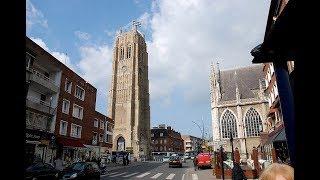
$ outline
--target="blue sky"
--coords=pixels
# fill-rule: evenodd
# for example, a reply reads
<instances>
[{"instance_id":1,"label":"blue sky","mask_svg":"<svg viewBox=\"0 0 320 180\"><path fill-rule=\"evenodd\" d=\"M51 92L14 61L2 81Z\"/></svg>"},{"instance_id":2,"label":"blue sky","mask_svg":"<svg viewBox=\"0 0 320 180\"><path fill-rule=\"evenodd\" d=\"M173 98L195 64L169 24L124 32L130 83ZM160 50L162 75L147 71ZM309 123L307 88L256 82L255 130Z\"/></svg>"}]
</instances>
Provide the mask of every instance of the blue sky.
<instances>
[{"instance_id":1,"label":"blue sky","mask_svg":"<svg viewBox=\"0 0 320 180\"><path fill-rule=\"evenodd\" d=\"M203 120L206 131L211 134L210 92L209 84L210 62L219 62L222 70L251 64L250 50L262 41L264 33L270 1L238 0L223 1L215 0L154 0L150 1L136 0L110 0L106 1L100 0L93 1L75 0L27 0L26 14L27 36L33 40L92 84L98 89L96 109L105 115L107 111L107 93L110 83L113 41L117 30L121 27L127 26L134 20L139 20L142 24L139 30L145 34L149 56L150 105L151 111L151 127L163 123L170 125L176 130L184 134L189 134L201 137L201 133L198 127L191 122L194 121L201 125Z\"/></svg>"}]
</instances>

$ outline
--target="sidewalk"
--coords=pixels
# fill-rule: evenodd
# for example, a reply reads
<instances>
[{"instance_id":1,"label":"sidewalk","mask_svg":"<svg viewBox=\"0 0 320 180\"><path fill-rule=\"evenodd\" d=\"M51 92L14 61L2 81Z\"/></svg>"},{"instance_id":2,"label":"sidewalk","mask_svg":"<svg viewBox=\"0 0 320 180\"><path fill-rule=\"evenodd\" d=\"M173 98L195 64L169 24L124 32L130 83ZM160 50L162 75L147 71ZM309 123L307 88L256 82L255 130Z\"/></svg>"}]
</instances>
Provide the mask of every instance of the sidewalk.
<instances>
[{"instance_id":1,"label":"sidewalk","mask_svg":"<svg viewBox=\"0 0 320 180\"><path fill-rule=\"evenodd\" d=\"M139 162L130 162L129 165L125 166L123 164L115 163L109 163L106 165L106 169L108 169L105 171L109 172L114 170L123 169L125 168L139 166L150 162L148 161L141 162L137 161Z\"/></svg>"}]
</instances>

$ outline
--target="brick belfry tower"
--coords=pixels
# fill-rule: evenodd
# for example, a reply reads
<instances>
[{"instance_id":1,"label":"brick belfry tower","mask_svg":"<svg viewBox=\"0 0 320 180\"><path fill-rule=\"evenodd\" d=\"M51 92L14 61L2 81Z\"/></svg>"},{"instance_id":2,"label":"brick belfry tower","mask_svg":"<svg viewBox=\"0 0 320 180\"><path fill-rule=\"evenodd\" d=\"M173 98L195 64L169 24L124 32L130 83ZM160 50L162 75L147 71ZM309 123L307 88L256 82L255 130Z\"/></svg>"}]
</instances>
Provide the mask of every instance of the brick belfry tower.
<instances>
[{"instance_id":1,"label":"brick belfry tower","mask_svg":"<svg viewBox=\"0 0 320 180\"><path fill-rule=\"evenodd\" d=\"M149 94L148 65L148 56L147 49L144 37L141 33L137 31L138 22L133 21L132 30L125 32L120 31L116 37L113 52L113 60L111 86L109 91L108 114L115 122L113 134L113 151L129 151L137 158L142 157L149 158L151 154L150 147L151 136L150 135L150 117Z\"/></svg>"}]
</instances>

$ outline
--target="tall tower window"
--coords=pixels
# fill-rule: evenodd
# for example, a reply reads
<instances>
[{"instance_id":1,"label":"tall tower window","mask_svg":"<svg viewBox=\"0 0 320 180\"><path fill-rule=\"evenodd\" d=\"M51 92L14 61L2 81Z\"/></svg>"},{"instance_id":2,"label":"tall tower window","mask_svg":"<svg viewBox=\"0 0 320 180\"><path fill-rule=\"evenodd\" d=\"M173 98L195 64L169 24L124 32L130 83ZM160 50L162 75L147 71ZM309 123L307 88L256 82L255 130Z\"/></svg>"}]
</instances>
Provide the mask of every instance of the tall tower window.
<instances>
[{"instance_id":1,"label":"tall tower window","mask_svg":"<svg viewBox=\"0 0 320 180\"><path fill-rule=\"evenodd\" d=\"M260 135L260 131L259 128L262 127L262 123L261 118L257 111L253 108L251 107L248 111L245 116L245 124L247 137L253 137L258 136Z\"/></svg>"},{"instance_id":2,"label":"tall tower window","mask_svg":"<svg viewBox=\"0 0 320 180\"><path fill-rule=\"evenodd\" d=\"M221 121L222 135L223 138L230 138L230 131L232 134L232 138L237 137L237 132L236 119L232 112L229 110L227 110L222 117Z\"/></svg>"},{"instance_id":3,"label":"tall tower window","mask_svg":"<svg viewBox=\"0 0 320 180\"><path fill-rule=\"evenodd\" d=\"M124 58L124 49L125 48L121 47L120 54L120 60L123 60Z\"/></svg>"},{"instance_id":4,"label":"tall tower window","mask_svg":"<svg viewBox=\"0 0 320 180\"><path fill-rule=\"evenodd\" d=\"M128 58L126 59L131 58L131 48L130 44L127 48L127 57L125 58Z\"/></svg>"}]
</instances>

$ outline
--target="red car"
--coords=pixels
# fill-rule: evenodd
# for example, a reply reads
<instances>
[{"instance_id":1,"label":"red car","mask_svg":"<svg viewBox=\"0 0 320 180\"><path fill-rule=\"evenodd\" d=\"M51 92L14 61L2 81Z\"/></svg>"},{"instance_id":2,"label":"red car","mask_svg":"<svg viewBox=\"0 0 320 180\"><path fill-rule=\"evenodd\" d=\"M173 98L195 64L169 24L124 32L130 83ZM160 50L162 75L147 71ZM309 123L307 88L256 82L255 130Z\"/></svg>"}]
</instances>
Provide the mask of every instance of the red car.
<instances>
[{"instance_id":1,"label":"red car","mask_svg":"<svg viewBox=\"0 0 320 180\"><path fill-rule=\"evenodd\" d=\"M211 168L211 154L209 153L199 153L196 158L197 158L197 166L200 168L207 167Z\"/></svg>"}]
</instances>

